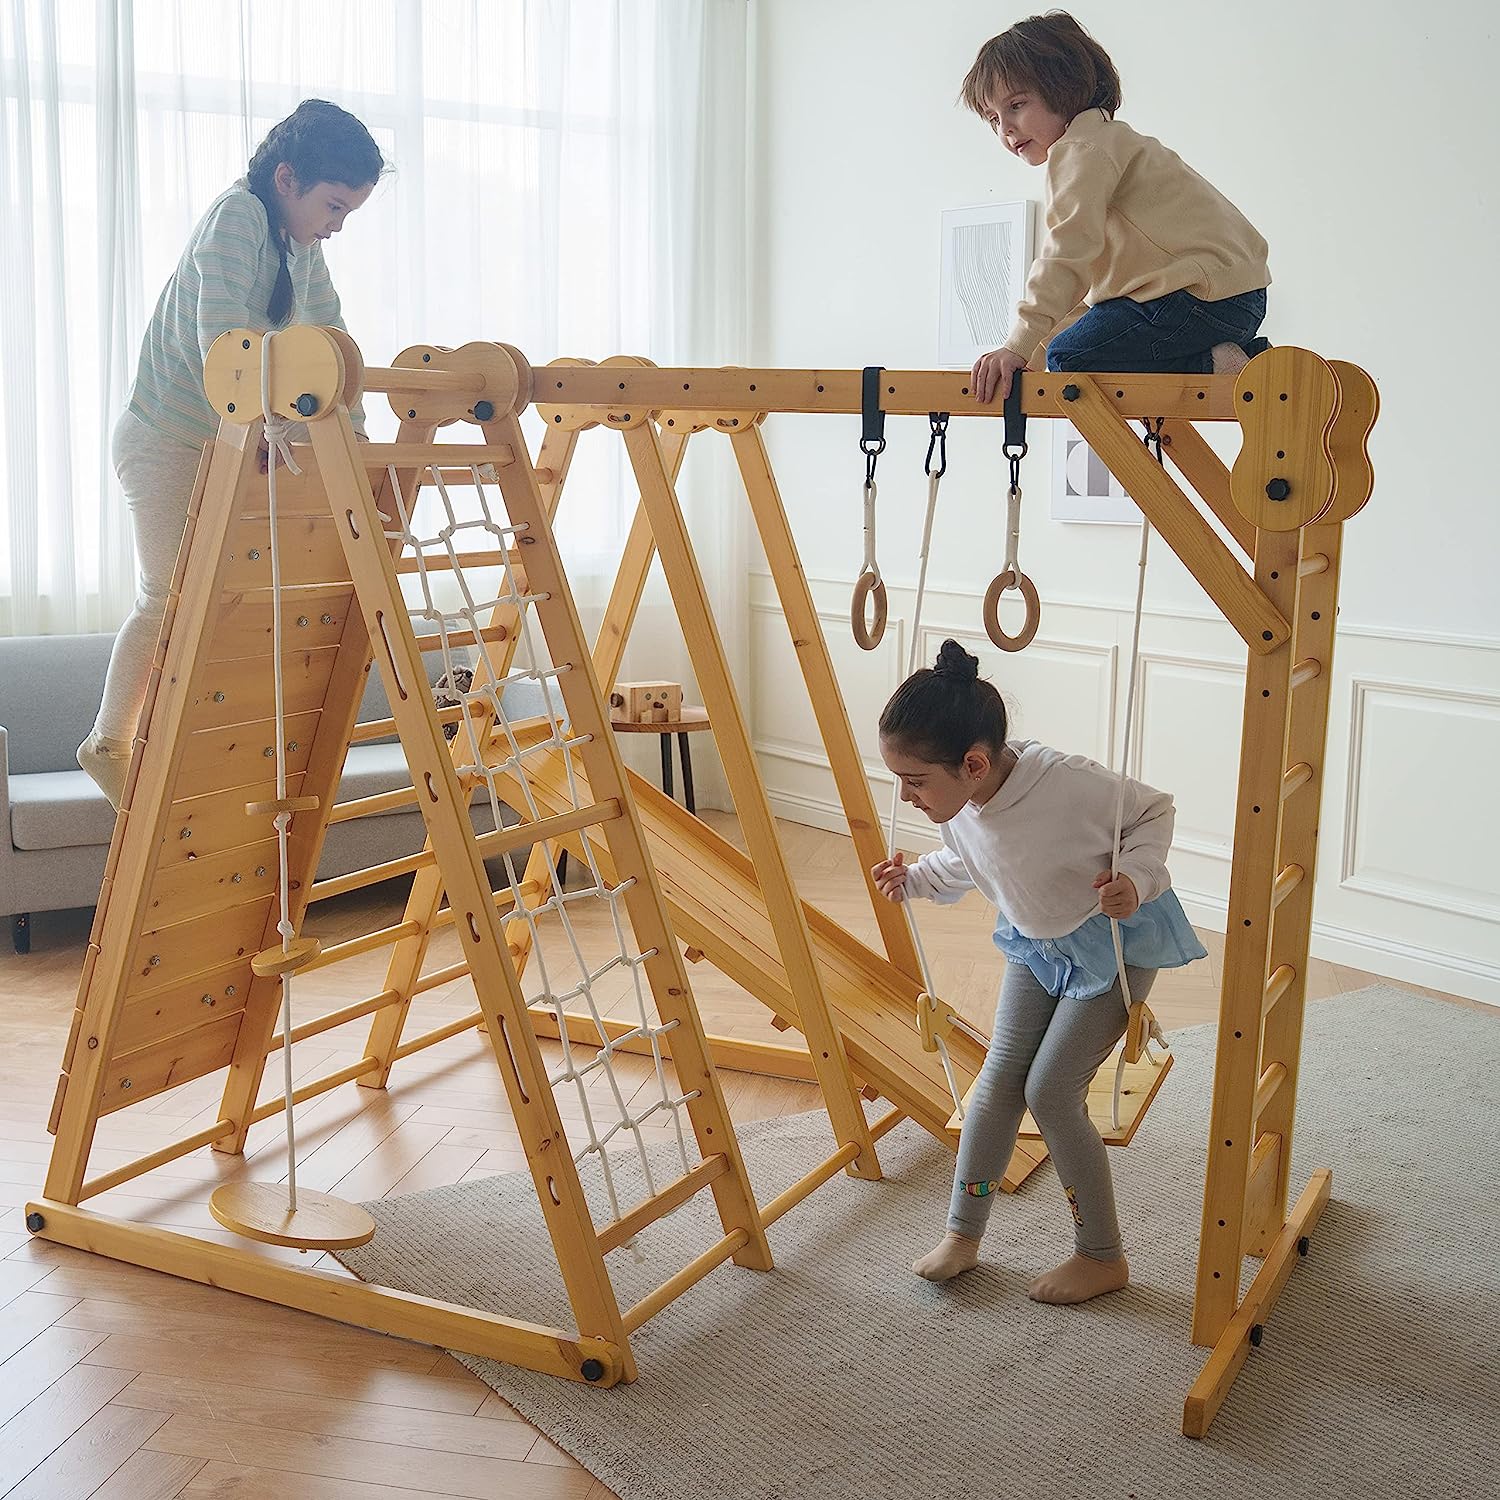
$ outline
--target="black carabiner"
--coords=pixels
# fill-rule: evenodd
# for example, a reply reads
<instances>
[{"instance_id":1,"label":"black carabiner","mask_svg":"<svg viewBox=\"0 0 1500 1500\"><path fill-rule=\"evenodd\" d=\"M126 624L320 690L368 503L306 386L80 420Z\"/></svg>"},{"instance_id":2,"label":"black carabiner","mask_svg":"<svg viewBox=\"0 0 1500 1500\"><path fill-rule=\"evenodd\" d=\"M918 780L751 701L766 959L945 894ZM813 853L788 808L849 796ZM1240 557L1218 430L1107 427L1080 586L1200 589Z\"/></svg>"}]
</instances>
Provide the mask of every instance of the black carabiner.
<instances>
[{"instance_id":1,"label":"black carabiner","mask_svg":"<svg viewBox=\"0 0 1500 1500\"><path fill-rule=\"evenodd\" d=\"M937 452L939 465L935 474L939 479L945 475L947 466L946 447L947 430L950 417L948 412L934 412L929 414L931 435L924 465L924 473L931 478L933 474L933 456Z\"/></svg>"},{"instance_id":2,"label":"black carabiner","mask_svg":"<svg viewBox=\"0 0 1500 1500\"><path fill-rule=\"evenodd\" d=\"M884 435L885 414L880 404L880 383L884 367L869 366L863 368L861 409L862 419L861 451L866 455L866 486L873 485L877 458L887 446Z\"/></svg>"}]
</instances>

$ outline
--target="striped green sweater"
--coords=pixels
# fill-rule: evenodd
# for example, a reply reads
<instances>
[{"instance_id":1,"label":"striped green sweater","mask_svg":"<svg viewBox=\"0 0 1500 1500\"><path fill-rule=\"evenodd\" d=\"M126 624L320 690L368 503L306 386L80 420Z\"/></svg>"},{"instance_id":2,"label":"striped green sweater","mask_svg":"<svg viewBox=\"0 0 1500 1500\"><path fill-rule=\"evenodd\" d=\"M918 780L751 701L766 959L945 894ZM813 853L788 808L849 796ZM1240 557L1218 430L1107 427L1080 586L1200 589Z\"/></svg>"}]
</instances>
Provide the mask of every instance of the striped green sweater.
<instances>
[{"instance_id":1,"label":"striped green sweater","mask_svg":"<svg viewBox=\"0 0 1500 1500\"><path fill-rule=\"evenodd\" d=\"M264 207L243 178L216 199L195 228L181 260L162 293L143 341L139 365L128 409L158 432L197 449L214 437L219 420L204 395L203 381L204 358L214 339L232 327L268 331L267 307L279 270L279 259ZM340 306L318 241L307 247L289 243L287 261L293 287L293 304L287 322L344 328ZM358 407L351 413L357 431L364 434L363 411Z\"/></svg>"}]
</instances>

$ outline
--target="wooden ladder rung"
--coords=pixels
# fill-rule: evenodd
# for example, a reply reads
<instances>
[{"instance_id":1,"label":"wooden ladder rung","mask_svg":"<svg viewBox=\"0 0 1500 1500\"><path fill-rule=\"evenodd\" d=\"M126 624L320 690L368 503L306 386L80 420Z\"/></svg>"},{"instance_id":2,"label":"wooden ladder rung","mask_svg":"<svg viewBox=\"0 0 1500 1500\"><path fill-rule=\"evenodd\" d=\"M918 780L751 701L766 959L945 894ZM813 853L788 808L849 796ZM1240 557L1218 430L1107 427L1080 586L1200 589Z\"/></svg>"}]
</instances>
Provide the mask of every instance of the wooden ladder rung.
<instances>
[{"instance_id":1,"label":"wooden ladder rung","mask_svg":"<svg viewBox=\"0 0 1500 1500\"><path fill-rule=\"evenodd\" d=\"M1297 791L1312 780L1313 768L1307 762L1298 762L1289 768L1282 777L1281 798L1283 804Z\"/></svg>"},{"instance_id":2,"label":"wooden ladder rung","mask_svg":"<svg viewBox=\"0 0 1500 1500\"><path fill-rule=\"evenodd\" d=\"M492 625L476 631L452 631L445 633L432 633L416 636L415 641L418 650L425 653L440 651L445 641L450 648L473 646L480 643L503 643L511 638L511 630L505 625Z\"/></svg>"},{"instance_id":3,"label":"wooden ladder rung","mask_svg":"<svg viewBox=\"0 0 1500 1500\"><path fill-rule=\"evenodd\" d=\"M1274 883L1272 894L1272 910L1278 908L1303 882L1305 875L1305 869L1299 864L1289 864L1281 870Z\"/></svg>"},{"instance_id":4,"label":"wooden ladder rung","mask_svg":"<svg viewBox=\"0 0 1500 1500\"><path fill-rule=\"evenodd\" d=\"M402 556L395 564L397 574L407 575L422 572L498 568L509 562L512 567L519 567L522 561L520 552L487 549L458 553L452 556L444 552L425 553L421 556Z\"/></svg>"},{"instance_id":5,"label":"wooden ladder rung","mask_svg":"<svg viewBox=\"0 0 1500 1500\"><path fill-rule=\"evenodd\" d=\"M509 444L481 445L403 443L360 443L358 447L358 455L365 469L451 467L461 466L465 478L472 482L467 467L491 465L508 466L515 461L515 451Z\"/></svg>"},{"instance_id":6,"label":"wooden ladder rung","mask_svg":"<svg viewBox=\"0 0 1500 1500\"><path fill-rule=\"evenodd\" d=\"M1289 1075L1285 1064L1278 1062L1272 1062L1261 1075L1255 1097L1255 1118L1259 1119L1286 1081Z\"/></svg>"},{"instance_id":7,"label":"wooden ladder rung","mask_svg":"<svg viewBox=\"0 0 1500 1500\"><path fill-rule=\"evenodd\" d=\"M1326 571L1329 566L1329 560L1326 554L1320 553L1314 553L1302 559L1298 567L1298 577L1307 577Z\"/></svg>"},{"instance_id":8,"label":"wooden ladder rung","mask_svg":"<svg viewBox=\"0 0 1500 1500\"><path fill-rule=\"evenodd\" d=\"M1296 689L1315 679L1320 675L1322 668L1321 662L1312 658L1306 658L1296 663L1292 670L1290 682L1292 689Z\"/></svg>"},{"instance_id":9,"label":"wooden ladder rung","mask_svg":"<svg viewBox=\"0 0 1500 1500\"><path fill-rule=\"evenodd\" d=\"M647 1200L599 1232L600 1249L606 1253L630 1240L641 1230L679 1207L727 1171L727 1158L722 1154L716 1154L705 1158L694 1168L668 1187Z\"/></svg>"},{"instance_id":10,"label":"wooden ladder rung","mask_svg":"<svg viewBox=\"0 0 1500 1500\"><path fill-rule=\"evenodd\" d=\"M1288 990L1296 976L1295 969L1287 965L1279 965L1271 975L1265 986L1262 1008L1262 1019L1266 1016Z\"/></svg>"},{"instance_id":11,"label":"wooden ladder rung","mask_svg":"<svg viewBox=\"0 0 1500 1500\"><path fill-rule=\"evenodd\" d=\"M294 973L310 964L320 954L322 946L320 939L310 936L302 936L293 939L285 946L280 945L261 951L252 957L251 964L252 970L258 977L265 978Z\"/></svg>"}]
</instances>

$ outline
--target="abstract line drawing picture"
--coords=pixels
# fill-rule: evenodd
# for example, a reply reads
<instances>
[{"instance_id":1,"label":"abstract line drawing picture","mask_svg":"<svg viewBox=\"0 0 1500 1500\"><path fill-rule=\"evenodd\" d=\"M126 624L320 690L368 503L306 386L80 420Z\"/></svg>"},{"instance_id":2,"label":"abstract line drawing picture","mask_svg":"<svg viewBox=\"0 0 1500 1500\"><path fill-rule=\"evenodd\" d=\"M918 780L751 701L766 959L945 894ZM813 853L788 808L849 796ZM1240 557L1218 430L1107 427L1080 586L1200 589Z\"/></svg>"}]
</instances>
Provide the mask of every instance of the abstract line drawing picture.
<instances>
[{"instance_id":1,"label":"abstract line drawing picture","mask_svg":"<svg viewBox=\"0 0 1500 1500\"><path fill-rule=\"evenodd\" d=\"M1140 511L1119 481L1070 423L1058 421L1051 424L1054 460L1054 481L1052 489L1051 518L1057 521L1140 525L1142 519Z\"/></svg>"},{"instance_id":2,"label":"abstract line drawing picture","mask_svg":"<svg viewBox=\"0 0 1500 1500\"><path fill-rule=\"evenodd\" d=\"M1030 271L1033 249L1034 206L1029 200L949 210L942 212L940 300L938 364L943 367L969 368L982 354L1001 346Z\"/></svg>"}]
</instances>

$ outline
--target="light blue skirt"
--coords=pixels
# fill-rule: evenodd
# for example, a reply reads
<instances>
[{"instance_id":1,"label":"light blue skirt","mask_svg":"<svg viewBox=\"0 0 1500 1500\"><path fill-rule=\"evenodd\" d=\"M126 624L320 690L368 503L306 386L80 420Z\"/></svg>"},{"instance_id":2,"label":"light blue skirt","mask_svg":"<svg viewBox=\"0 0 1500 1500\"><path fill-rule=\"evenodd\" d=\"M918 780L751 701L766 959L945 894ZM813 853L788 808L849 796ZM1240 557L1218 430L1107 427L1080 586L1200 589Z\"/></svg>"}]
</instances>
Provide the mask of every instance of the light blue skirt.
<instances>
[{"instance_id":1,"label":"light blue skirt","mask_svg":"<svg viewBox=\"0 0 1500 1500\"><path fill-rule=\"evenodd\" d=\"M1048 993L1059 998L1090 999L1111 990L1119 976L1109 917L1098 912L1067 936L1049 939L1032 938L1017 931L1004 915L999 913L993 937L996 946L1008 959L1025 964ZM1152 969L1177 968L1207 956L1174 892L1169 890L1120 923L1122 946L1128 966Z\"/></svg>"}]
</instances>

